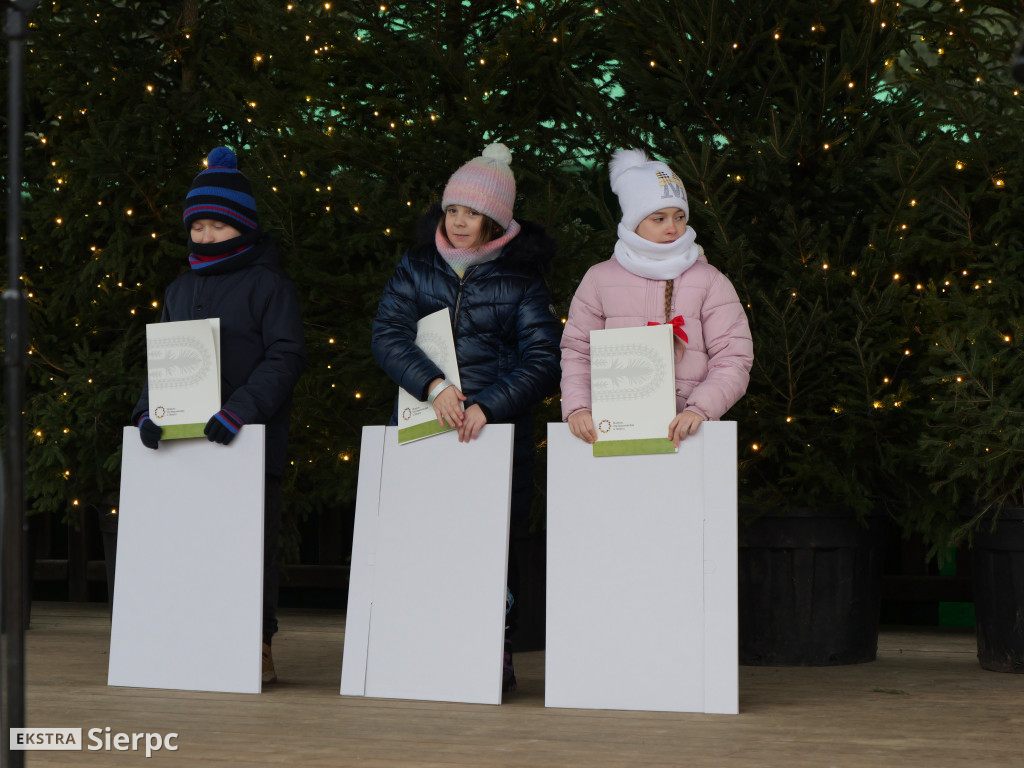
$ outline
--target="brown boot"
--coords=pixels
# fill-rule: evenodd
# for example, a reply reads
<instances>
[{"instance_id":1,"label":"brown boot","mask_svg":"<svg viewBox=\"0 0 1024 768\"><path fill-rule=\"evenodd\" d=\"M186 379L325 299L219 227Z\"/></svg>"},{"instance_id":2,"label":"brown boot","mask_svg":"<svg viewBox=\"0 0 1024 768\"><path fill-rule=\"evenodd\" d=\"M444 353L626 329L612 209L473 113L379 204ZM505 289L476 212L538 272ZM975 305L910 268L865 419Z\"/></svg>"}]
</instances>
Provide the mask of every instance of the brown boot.
<instances>
[{"instance_id":1,"label":"brown boot","mask_svg":"<svg viewBox=\"0 0 1024 768\"><path fill-rule=\"evenodd\" d=\"M276 673L272 656L271 647L269 644L264 642L262 648L262 683L273 683L277 681Z\"/></svg>"}]
</instances>

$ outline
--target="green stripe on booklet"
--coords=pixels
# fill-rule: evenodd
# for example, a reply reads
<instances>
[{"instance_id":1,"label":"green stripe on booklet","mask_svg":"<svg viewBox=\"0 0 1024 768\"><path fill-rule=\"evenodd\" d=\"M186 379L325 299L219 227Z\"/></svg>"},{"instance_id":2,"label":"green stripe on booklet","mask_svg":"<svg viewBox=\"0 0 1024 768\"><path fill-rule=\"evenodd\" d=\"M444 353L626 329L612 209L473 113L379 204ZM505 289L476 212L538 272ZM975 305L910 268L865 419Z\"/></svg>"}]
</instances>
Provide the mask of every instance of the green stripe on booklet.
<instances>
[{"instance_id":1,"label":"green stripe on booklet","mask_svg":"<svg viewBox=\"0 0 1024 768\"><path fill-rule=\"evenodd\" d=\"M593 453L594 457L676 453L677 449L672 440L665 438L649 438L645 439L609 440L599 440L593 444Z\"/></svg>"},{"instance_id":2,"label":"green stripe on booklet","mask_svg":"<svg viewBox=\"0 0 1024 768\"><path fill-rule=\"evenodd\" d=\"M428 437L454 429L449 426L439 424L435 418L430 421L399 429L398 436L398 442L401 444Z\"/></svg>"},{"instance_id":3,"label":"green stripe on booklet","mask_svg":"<svg viewBox=\"0 0 1024 768\"><path fill-rule=\"evenodd\" d=\"M206 422L205 423L173 425L162 426L161 440L204 437Z\"/></svg>"}]
</instances>

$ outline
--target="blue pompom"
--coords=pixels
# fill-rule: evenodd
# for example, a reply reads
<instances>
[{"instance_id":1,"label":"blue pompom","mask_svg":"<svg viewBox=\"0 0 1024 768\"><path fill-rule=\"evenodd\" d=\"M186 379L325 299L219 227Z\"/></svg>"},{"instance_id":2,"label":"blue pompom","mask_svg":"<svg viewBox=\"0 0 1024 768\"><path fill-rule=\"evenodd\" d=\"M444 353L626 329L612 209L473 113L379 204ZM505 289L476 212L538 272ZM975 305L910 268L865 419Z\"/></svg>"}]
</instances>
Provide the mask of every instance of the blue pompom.
<instances>
[{"instance_id":1,"label":"blue pompom","mask_svg":"<svg viewBox=\"0 0 1024 768\"><path fill-rule=\"evenodd\" d=\"M211 151L207 159L207 168L224 168L237 169L237 160L235 155L230 148L221 146Z\"/></svg>"}]
</instances>

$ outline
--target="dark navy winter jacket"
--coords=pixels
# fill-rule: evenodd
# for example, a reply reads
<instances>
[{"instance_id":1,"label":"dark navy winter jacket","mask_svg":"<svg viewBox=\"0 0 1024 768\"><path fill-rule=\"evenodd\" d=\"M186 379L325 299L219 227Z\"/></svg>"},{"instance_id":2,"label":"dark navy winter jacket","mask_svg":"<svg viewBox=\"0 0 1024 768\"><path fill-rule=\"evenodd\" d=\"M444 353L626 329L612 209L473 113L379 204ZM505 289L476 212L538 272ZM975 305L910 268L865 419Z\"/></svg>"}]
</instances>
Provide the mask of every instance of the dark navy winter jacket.
<instances>
[{"instance_id":1,"label":"dark navy winter jacket","mask_svg":"<svg viewBox=\"0 0 1024 768\"><path fill-rule=\"evenodd\" d=\"M219 265L218 273L210 274L189 270L174 280L165 292L161 322L210 318L220 318L221 390L222 406L238 416L246 424L266 424L265 472L281 478L285 467L292 392L306 362L304 337L298 294L293 283L283 271L277 249L270 237L264 233L242 263L229 268ZM133 413L133 424L149 409L147 383Z\"/></svg>"},{"instance_id":2,"label":"dark navy winter jacket","mask_svg":"<svg viewBox=\"0 0 1024 768\"><path fill-rule=\"evenodd\" d=\"M433 242L433 229L441 214L437 206L420 222L421 237L426 241L406 252L386 286L372 328L372 354L390 378L420 400L426 399L430 382L444 374L415 344L416 321L444 307L450 310L459 371L466 407L478 403L490 423L514 423L530 416L533 405L557 391L560 374L559 349L561 326L554 313L543 270L554 254L555 244L540 225L521 221L521 230L497 259L468 269L461 280L439 253Z\"/></svg>"}]
</instances>

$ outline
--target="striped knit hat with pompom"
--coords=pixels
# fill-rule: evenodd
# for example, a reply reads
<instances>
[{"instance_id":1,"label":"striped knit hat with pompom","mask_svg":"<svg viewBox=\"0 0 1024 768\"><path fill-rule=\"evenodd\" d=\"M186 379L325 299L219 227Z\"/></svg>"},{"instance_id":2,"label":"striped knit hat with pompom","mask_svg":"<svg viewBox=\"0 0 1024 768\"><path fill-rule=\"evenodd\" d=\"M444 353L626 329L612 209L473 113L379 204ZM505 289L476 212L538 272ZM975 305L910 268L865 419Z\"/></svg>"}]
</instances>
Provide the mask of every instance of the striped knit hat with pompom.
<instances>
[{"instance_id":1,"label":"striped knit hat with pompom","mask_svg":"<svg viewBox=\"0 0 1024 768\"><path fill-rule=\"evenodd\" d=\"M503 229L507 229L512 220L516 189L515 179L510 168L511 152L504 144L494 143L486 147L481 156L468 161L450 177L442 197L442 206L446 208L450 205L463 205L489 217L499 224Z\"/></svg>"},{"instance_id":2,"label":"striped knit hat with pompom","mask_svg":"<svg viewBox=\"0 0 1024 768\"><path fill-rule=\"evenodd\" d=\"M238 170L236 155L227 147L219 147L211 151L207 159L207 168L196 176L186 197L183 217L186 229L190 229L193 222L202 219L212 219L227 223L243 234L258 229L256 205L249 180Z\"/></svg>"}]
</instances>

